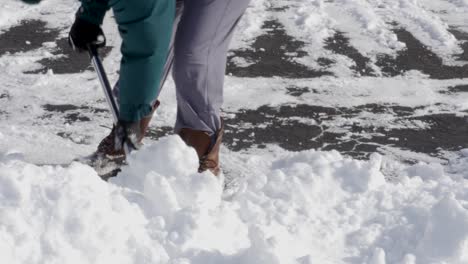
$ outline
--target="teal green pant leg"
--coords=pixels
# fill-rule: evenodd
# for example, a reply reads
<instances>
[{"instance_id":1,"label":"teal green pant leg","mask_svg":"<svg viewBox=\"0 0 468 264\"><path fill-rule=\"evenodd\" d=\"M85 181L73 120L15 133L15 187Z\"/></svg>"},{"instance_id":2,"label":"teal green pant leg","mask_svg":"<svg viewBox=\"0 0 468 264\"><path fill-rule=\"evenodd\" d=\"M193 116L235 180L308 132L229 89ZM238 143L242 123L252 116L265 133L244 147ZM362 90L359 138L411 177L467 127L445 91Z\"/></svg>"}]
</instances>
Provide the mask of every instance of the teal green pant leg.
<instances>
[{"instance_id":1,"label":"teal green pant leg","mask_svg":"<svg viewBox=\"0 0 468 264\"><path fill-rule=\"evenodd\" d=\"M117 22L122 39L121 51L122 55L119 84L120 88L119 94L120 108L120 119L124 121L135 121L139 120L151 112L151 103L155 99L162 74L166 58L171 35L173 21L175 13L175 0L117 0L110 2Z\"/></svg>"}]
</instances>

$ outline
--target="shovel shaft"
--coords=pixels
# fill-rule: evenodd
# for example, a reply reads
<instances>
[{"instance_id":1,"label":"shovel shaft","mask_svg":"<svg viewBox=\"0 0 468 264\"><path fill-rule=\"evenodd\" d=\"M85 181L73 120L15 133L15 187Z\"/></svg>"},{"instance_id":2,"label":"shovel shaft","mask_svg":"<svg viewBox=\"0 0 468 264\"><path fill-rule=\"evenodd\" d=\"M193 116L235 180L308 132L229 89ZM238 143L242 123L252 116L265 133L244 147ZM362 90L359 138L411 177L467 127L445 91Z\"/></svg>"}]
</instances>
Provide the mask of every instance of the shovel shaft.
<instances>
[{"instance_id":1,"label":"shovel shaft","mask_svg":"<svg viewBox=\"0 0 468 264\"><path fill-rule=\"evenodd\" d=\"M114 125L117 125L119 118L119 109L115 99L113 95L111 86L106 74L97 50L96 46L88 45L88 51L92 61L93 66L97 74L104 92L106 100L109 106L111 113L113 117L113 121ZM131 152L131 148L125 139L123 146L126 157L128 157L128 154Z\"/></svg>"},{"instance_id":2,"label":"shovel shaft","mask_svg":"<svg viewBox=\"0 0 468 264\"><path fill-rule=\"evenodd\" d=\"M110 108L111 113L113 117L113 124L117 124L119 117L119 109L115 99L113 95L111 86L103 66L96 47L92 46L88 46L88 51L92 61L93 66L97 74L104 92L106 100Z\"/></svg>"}]
</instances>

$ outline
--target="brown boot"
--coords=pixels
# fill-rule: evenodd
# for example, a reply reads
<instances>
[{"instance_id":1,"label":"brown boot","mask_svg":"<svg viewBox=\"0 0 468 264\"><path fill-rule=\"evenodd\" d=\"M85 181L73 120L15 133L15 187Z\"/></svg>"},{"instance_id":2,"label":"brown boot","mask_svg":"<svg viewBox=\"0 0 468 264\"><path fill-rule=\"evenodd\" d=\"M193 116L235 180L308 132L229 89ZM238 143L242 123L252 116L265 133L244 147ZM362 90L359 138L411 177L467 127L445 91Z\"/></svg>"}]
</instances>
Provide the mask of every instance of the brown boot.
<instances>
[{"instance_id":1,"label":"brown boot","mask_svg":"<svg viewBox=\"0 0 468 264\"><path fill-rule=\"evenodd\" d=\"M185 143L189 146L193 147L196 151L198 155L200 164L198 170L200 173L205 171L210 170L214 175L219 176L220 172L219 159L219 152L224 130L224 126L222 125L221 129L218 130L216 140L213 146L210 148L211 143L211 139L207 132L203 131L199 131L188 128L184 128L180 130L179 135Z\"/></svg>"},{"instance_id":2,"label":"brown boot","mask_svg":"<svg viewBox=\"0 0 468 264\"><path fill-rule=\"evenodd\" d=\"M115 139L116 127L114 126L110 134L103 139L99 144L97 148L96 154L99 155L105 156L109 158L120 158L125 156L124 150L121 148L117 150L115 146ZM140 146L144 137L150 122L153 116L155 111L158 107L160 103L159 101L156 101L150 114L147 115L134 125L138 126L139 131L137 141Z\"/></svg>"}]
</instances>

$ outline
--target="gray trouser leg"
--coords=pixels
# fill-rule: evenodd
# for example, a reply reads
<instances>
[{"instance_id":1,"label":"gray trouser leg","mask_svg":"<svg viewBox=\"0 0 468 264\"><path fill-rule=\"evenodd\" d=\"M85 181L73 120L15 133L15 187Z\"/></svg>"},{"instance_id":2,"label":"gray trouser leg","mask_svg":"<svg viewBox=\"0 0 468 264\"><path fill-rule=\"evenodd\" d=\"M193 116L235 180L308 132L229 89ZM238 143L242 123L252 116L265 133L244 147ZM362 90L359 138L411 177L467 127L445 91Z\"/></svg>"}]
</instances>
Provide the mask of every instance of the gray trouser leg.
<instances>
[{"instance_id":1,"label":"gray trouser leg","mask_svg":"<svg viewBox=\"0 0 468 264\"><path fill-rule=\"evenodd\" d=\"M221 126L220 111L223 100L223 87L228 47L236 25L247 7L250 0L185 0L184 11L178 28L174 45L175 55L173 70L173 76L176 84L178 108L175 132L177 133L183 128L189 128L208 132L212 137Z\"/></svg>"}]
</instances>

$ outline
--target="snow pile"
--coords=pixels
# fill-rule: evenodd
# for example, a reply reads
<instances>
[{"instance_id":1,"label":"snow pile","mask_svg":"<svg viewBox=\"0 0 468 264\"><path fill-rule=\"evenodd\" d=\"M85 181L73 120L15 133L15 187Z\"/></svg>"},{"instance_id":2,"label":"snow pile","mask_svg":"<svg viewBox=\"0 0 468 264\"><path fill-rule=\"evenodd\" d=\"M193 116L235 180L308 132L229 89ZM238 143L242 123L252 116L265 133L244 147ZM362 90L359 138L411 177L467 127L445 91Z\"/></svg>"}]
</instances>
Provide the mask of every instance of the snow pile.
<instances>
[{"instance_id":1,"label":"snow pile","mask_svg":"<svg viewBox=\"0 0 468 264\"><path fill-rule=\"evenodd\" d=\"M20 162L10 162L0 166L0 196L1 200L0 219L0 254L4 263L155 263L167 260L160 245L153 242L145 227L148 223L141 210L124 197L121 190L100 180L92 169L80 164L73 164L67 168L38 167Z\"/></svg>"},{"instance_id":2,"label":"snow pile","mask_svg":"<svg viewBox=\"0 0 468 264\"><path fill-rule=\"evenodd\" d=\"M197 163L196 153L173 135L132 155L129 167L109 183L102 182L92 169L76 162L67 167L37 166L16 160L10 155L3 155L0 164L0 254L4 263L274 263L466 263L468 259L468 184L462 177L445 175L441 166L422 164L400 169L401 175L395 181L387 182L381 171L381 156L373 155L370 161L358 161L342 157L339 153L308 151L296 153L278 153L273 156L250 156L243 166L252 168L252 174L245 179L237 193L222 200L222 182L208 173L194 173Z\"/></svg>"}]
</instances>

